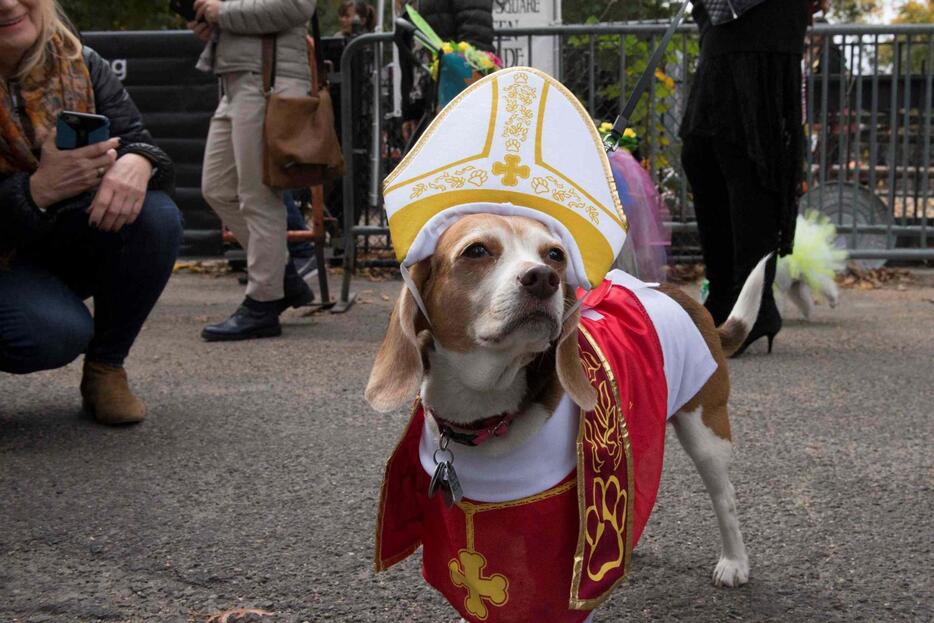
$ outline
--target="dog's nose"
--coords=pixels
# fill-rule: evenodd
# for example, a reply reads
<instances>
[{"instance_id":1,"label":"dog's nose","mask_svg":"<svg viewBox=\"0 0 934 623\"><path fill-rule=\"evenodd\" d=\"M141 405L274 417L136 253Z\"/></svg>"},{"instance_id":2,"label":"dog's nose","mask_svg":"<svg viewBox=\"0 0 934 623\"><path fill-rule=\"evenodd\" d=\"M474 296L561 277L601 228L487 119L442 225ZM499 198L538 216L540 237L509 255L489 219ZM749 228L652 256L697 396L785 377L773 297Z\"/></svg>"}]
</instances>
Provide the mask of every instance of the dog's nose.
<instances>
[{"instance_id":1,"label":"dog's nose","mask_svg":"<svg viewBox=\"0 0 934 623\"><path fill-rule=\"evenodd\" d=\"M536 298L543 300L551 296L557 291L560 284L560 280L558 274L551 268L547 266L537 266L526 271L518 277L520 283L527 293Z\"/></svg>"}]
</instances>

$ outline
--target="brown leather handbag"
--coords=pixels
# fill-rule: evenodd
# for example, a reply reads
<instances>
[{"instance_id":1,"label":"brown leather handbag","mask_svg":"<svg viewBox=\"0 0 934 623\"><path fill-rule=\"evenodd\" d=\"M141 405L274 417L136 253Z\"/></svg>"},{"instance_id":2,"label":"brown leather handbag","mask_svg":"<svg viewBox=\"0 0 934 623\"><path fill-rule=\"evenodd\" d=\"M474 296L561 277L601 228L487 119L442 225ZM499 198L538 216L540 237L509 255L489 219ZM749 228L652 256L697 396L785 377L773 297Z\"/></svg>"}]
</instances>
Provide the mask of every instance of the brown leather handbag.
<instances>
[{"instance_id":1,"label":"brown leather handbag","mask_svg":"<svg viewBox=\"0 0 934 623\"><path fill-rule=\"evenodd\" d=\"M316 40L308 36L308 51L311 74L311 90L307 95L291 96L274 93L276 70L276 35L266 35L262 41L263 69L263 87L267 102L264 123L264 152L263 184L278 189L295 189L316 186L343 174L343 159L334 123L333 105L326 82L320 82L316 52ZM317 34L317 14L312 20Z\"/></svg>"}]
</instances>

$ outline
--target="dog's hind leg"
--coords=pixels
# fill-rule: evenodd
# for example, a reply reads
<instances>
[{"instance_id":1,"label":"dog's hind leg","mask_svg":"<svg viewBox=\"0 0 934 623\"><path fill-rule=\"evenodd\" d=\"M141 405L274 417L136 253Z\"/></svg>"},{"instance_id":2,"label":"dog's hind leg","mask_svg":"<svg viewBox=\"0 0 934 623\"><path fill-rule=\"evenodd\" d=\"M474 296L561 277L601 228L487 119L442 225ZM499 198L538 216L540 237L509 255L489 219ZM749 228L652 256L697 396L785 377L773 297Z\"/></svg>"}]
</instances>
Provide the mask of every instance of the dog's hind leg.
<instances>
[{"instance_id":1,"label":"dog's hind leg","mask_svg":"<svg viewBox=\"0 0 934 623\"><path fill-rule=\"evenodd\" d=\"M820 291L827 300L831 308L835 308L837 306L839 297L839 290L834 278L827 276L829 277L823 277L820 281Z\"/></svg>"},{"instance_id":2,"label":"dog's hind leg","mask_svg":"<svg viewBox=\"0 0 934 623\"><path fill-rule=\"evenodd\" d=\"M793 303L797 306L805 320L810 320L814 305L813 300L813 294L810 287L804 281L795 281L790 287L788 291L788 296Z\"/></svg>"},{"instance_id":3,"label":"dog's hind leg","mask_svg":"<svg viewBox=\"0 0 934 623\"><path fill-rule=\"evenodd\" d=\"M711 498L721 534L722 548L721 556L713 574L713 581L716 586L735 587L747 583L749 575L749 562L738 521L734 488L729 478L728 469L732 452L732 447L726 404L715 407L705 407L690 411L679 412L672 421L681 444L694 463Z\"/></svg>"}]
</instances>

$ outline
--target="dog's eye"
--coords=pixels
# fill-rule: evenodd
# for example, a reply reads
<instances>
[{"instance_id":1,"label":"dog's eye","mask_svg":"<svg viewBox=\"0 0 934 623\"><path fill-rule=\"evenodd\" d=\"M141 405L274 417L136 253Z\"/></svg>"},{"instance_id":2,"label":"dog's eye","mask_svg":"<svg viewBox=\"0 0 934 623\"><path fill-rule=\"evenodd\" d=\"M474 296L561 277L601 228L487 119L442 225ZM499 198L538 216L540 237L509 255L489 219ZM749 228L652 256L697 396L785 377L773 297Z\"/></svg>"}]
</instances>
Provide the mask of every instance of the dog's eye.
<instances>
[{"instance_id":1,"label":"dog's eye","mask_svg":"<svg viewBox=\"0 0 934 623\"><path fill-rule=\"evenodd\" d=\"M491 256L490 251L481 243L474 243L467 247L462 254L465 257L475 259Z\"/></svg>"},{"instance_id":2,"label":"dog's eye","mask_svg":"<svg viewBox=\"0 0 934 623\"><path fill-rule=\"evenodd\" d=\"M555 247L548 251L548 258L553 261L560 263L565 261L565 255L564 251L559 248Z\"/></svg>"}]
</instances>

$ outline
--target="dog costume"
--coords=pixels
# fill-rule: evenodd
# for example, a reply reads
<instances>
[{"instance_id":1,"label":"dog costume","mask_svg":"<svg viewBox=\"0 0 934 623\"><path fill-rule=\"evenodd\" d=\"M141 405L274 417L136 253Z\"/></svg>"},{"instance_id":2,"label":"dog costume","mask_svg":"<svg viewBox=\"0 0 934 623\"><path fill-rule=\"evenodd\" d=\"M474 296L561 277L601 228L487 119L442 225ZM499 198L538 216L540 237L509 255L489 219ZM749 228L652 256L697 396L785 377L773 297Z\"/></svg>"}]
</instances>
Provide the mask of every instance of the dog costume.
<instances>
[{"instance_id":1,"label":"dog costume","mask_svg":"<svg viewBox=\"0 0 934 623\"><path fill-rule=\"evenodd\" d=\"M707 380L717 367L703 339L685 311L663 293L620 271L608 272L625 239L626 226L607 159L594 124L572 94L553 78L531 68L515 68L494 73L468 88L444 110L386 182L384 193L394 244L403 269L431 255L443 230L465 214L487 212L536 218L561 239L569 253L567 280L578 289L582 317L579 344L580 361L599 397L595 410L583 413L566 396L544 426L512 453L480 462L450 447L466 498L448 508L440 496L427 495L439 441L437 428L425 422L430 416L417 401L409 423L386 468L379 509L376 544L376 570L387 569L423 546L423 575L468 621L581 623L628 573L631 553L654 507L662 466L666 422ZM421 298L410 279L406 281L421 306Z\"/></svg>"}]
</instances>

